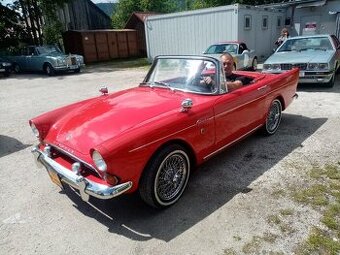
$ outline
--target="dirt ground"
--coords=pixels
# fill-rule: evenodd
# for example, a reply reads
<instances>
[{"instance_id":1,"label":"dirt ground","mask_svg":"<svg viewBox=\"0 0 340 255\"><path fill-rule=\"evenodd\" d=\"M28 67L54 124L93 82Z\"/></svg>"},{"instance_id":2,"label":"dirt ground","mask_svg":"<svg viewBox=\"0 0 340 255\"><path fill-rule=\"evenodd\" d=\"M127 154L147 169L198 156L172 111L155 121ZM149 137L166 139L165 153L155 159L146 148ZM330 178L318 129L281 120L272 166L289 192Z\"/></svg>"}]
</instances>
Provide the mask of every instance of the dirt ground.
<instances>
[{"instance_id":1,"label":"dirt ground","mask_svg":"<svg viewBox=\"0 0 340 255\"><path fill-rule=\"evenodd\" d=\"M307 240L311 230L316 227L324 229L321 210L308 204L300 203L293 199L292 190L308 186L308 173L314 166L338 165L340 161L340 75L333 89L311 86L300 86L298 90L299 96L284 113L280 128L274 136L266 137L255 134L215 157L197 169L192 175L186 191L178 203L166 210L158 211L145 206L136 195L123 196L107 201L91 199L89 203L83 202L75 192L69 188L63 191L51 183L45 170L36 167L30 149L37 142L28 124L29 119L39 114L70 103L97 95L100 87L107 86L111 92L138 85L146 74L147 68L111 69L104 67L90 67L80 74L70 74L47 77L42 74L31 74L13 75L8 78L0 78L0 254L12 255L45 254L226 254L299 254L299 248ZM335 236L333 242L340 243Z\"/></svg>"}]
</instances>

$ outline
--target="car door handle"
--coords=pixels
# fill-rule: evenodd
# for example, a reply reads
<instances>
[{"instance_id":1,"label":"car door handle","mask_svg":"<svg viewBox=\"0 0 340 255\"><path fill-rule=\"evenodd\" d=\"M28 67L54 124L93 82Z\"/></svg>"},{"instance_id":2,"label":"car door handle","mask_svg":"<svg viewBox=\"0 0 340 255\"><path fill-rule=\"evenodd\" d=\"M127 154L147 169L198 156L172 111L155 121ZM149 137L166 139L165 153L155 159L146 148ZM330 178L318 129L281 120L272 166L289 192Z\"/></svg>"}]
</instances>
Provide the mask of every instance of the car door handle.
<instances>
[{"instance_id":1,"label":"car door handle","mask_svg":"<svg viewBox=\"0 0 340 255\"><path fill-rule=\"evenodd\" d=\"M265 85L257 89L259 91L267 88L267 85Z\"/></svg>"}]
</instances>

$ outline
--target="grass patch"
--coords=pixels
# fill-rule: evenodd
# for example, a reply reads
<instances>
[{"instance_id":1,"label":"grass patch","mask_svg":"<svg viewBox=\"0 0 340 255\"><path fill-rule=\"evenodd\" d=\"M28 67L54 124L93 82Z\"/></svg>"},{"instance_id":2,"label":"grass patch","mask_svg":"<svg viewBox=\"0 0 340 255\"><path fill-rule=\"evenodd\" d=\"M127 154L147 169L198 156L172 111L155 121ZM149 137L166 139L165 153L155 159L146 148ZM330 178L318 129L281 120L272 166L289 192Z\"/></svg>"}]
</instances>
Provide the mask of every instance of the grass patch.
<instances>
[{"instance_id":1,"label":"grass patch","mask_svg":"<svg viewBox=\"0 0 340 255\"><path fill-rule=\"evenodd\" d=\"M267 221L268 223L277 225L281 224L282 221L281 220L279 216L280 215L270 215L269 217L268 215Z\"/></svg>"},{"instance_id":2,"label":"grass patch","mask_svg":"<svg viewBox=\"0 0 340 255\"><path fill-rule=\"evenodd\" d=\"M224 252L223 254L226 255L237 255L236 251L230 248L226 248L228 249L224 249L223 253Z\"/></svg>"},{"instance_id":3,"label":"grass patch","mask_svg":"<svg viewBox=\"0 0 340 255\"><path fill-rule=\"evenodd\" d=\"M262 243L265 242L270 243L274 243L278 237L278 236L272 233L266 232L262 237L260 236L253 236L252 240L244 245L242 248L242 252L245 254L259 254L262 247ZM280 254L278 253L272 253L275 254Z\"/></svg>"},{"instance_id":4,"label":"grass patch","mask_svg":"<svg viewBox=\"0 0 340 255\"><path fill-rule=\"evenodd\" d=\"M309 174L311 185L300 190L292 192L292 197L298 202L311 205L314 208L319 210L322 214L321 222L325 225L326 229L324 230L314 227L311 231L306 241L298 247L297 255L313 254L340 255L340 174L339 161L338 164L332 165L326 165L322 168L315 166L310 170Z\"/></svg>"},{"instance_id":5,"label":"grass patch","mask_svg":"<svg viewBox=\"0 0 340 255\"><path fill-rule=\"evenodd\" d=\"M293 215L294 211L293 209L289 208L285 209L281 209L280 211L280 214L283 216L289 216Z\"/></svg>"},{"instance_id":6,"label":"grass patch","mask_svg":"<svg viewBox=\"0 0 340 255\"><path fill-rule=\"evenodd\" d=\"M262 245L261 246L262 240L262 238L258 236L253 236L252 240L244 245L242 249L242 252L248 254L252 253L258 254Z\"/></svg>"},{"instance_id":7,"label":"grass patch","mask_svg":"<svg viewBox=\"0 0 340 255\"><path fill-rule=\"evenodd\" d=\"M277 199L286 195L286 191L283 189L278 189L274 190L271 194L273 197Z\"/></svg>"},{"instance_id":8,"label":"grass patch","mask_svg":"<svg viewBox=\"0 0 340 255\"><path fill-rule=\"evenodd\" d=\"M233 236L234 240L239 241L241 240L241 237L239 236Z\"/></svg>"},{"instance_id":9,"label":"grass patch","mask_svg":"<svg viewBox=\"0 0 340 255\"><path fill-rule=\"evenodd\" d=\"M293 196L294 200L301 203L309 204L313 206L325 206L328 204L327 191L327 185L323 184L316 184L314 185L313 185L308 188L302 190L294 191Z\"/></svg>"},{"instance_id":10,"label":"grass patch","mask_svg":"<svg viewBox=\"0 0 340 255\"><path fill-rule=\"evenodd\" d=\"M318 228L314 228L308 238L306 242L300 247L299 248L296 253L298 255L321 254L330 255L338 255L340 251L340 242L335 240L329 236L329 234L324 231L323 231Z\"/></svg>"}]
</instances>

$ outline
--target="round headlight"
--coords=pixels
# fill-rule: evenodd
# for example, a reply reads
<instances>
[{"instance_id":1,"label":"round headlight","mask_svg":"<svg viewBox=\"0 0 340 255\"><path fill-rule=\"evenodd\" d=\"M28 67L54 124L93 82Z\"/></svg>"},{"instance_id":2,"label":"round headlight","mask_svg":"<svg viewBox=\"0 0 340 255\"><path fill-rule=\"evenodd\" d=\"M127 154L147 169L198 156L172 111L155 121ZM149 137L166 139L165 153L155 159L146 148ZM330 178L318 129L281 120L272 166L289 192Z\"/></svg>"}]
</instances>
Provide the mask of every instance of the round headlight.
<instances>
[{"instance_id":1,"label":"round headlight","mask_svg":"<svg viewBox=\"0 0 340 255\"><path fill-rule=\"evenodd\" d=\"M38 139L40 135L39 133L39 130L38 130L33 122L31 124L31 128L34 134Z\"/></svg>"},{"instance_id":2,"label":"round headlight","mask_svg":"<svg viewBox=\"0 0 340 255\"><path fill-rule=\"evenodd\" d=\"M92 158L98 170L100 170L102 172L106 172L107 168L107 166L103 158L100 154L99 152L95 151L94 151L92 155Z\"/></svg>"}]
</instances>

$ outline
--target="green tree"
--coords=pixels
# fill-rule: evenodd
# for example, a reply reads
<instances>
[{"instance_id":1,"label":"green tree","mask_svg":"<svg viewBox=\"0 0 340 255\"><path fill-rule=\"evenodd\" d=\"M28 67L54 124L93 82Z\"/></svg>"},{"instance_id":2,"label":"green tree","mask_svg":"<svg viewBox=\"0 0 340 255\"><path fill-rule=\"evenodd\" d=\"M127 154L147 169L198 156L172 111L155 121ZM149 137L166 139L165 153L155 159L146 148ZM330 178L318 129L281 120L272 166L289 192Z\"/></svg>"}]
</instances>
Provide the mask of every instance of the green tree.
<instances>
[{"instance_id":1,"label":"green tree","mask_svg":"<svg viewBox=\"0 0 340 255\"><path fill-rule=\"evenodd\" d=\"M175 0L143 0L139 1L131 0L120 0L117 5L117 9L112 18L112 23L114 28L119 29L124 27L127 21L133 12L145 12L168 13L175 12L181 10L181 1Z\"/></svg>"},{"instance_id":2,"label":"green tree","mask_svg":"<svg viewBox=\"0 0 340 255\"><path fill-rule=\"evenodd\" d=\"M0 2L0 35L1 33L0 40L0 50L4 50L9 48L18 46L20 42L25 42L30 43L30 37L21 17L18 12L9 8L5 6Z\"/></svg>"},{"instance_id":3,"label":"green tree","mask_svg":"<svg viewBox=\"0 0 340 255\"><path fill-rule=\"evenodd\" d=\"M11 31L13 30L16 34L21 32L19 31L24 29L26 33L27 40L30 44L41 45L44 43L57 43L61 37L62 29L61 23L57 20L56 11L58 8L71 0L16 0L11 4L10 4L5 7L1 4L2 9L6 8L6 13L13 13L8 16L1 15L0 22L3 21L1 26L6 28L6 30ZM11 27L10 24L15 22L13 19L19 20L20 26ZM6 43L11 43L6 34Z\"/></svg>"}]
</instances>

